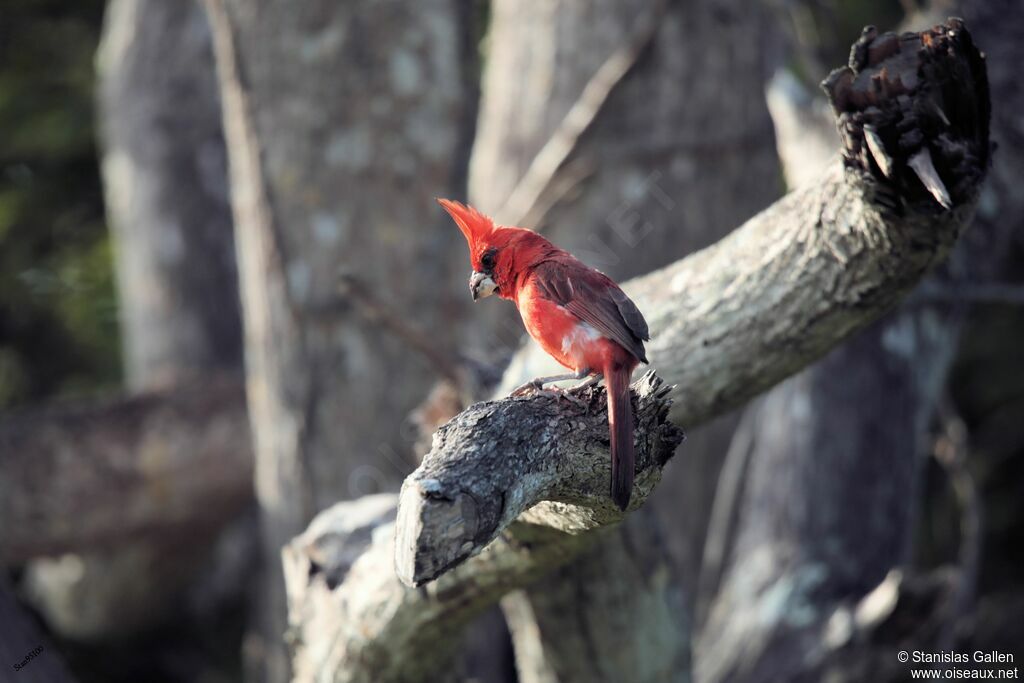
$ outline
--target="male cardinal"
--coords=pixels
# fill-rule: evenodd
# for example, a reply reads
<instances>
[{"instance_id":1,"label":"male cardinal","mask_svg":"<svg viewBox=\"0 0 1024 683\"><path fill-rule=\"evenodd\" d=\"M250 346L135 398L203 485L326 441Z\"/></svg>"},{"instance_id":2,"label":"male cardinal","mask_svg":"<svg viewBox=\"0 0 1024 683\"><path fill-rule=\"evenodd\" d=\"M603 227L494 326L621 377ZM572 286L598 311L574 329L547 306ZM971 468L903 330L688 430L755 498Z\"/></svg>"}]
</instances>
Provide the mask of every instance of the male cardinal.
<instances>
[{"instance_id":1,"label":"male cardinal","mask_svg":"<svg viewBox=\"0 0 1024 683\"><path fill-rule=\"evenodd\" d=\"M488 217L471 207L446 199L437 200L453 218L468 242L473 271L469 283L473 300L496 294L515 303L528 333L552 357L574 373L537 378L512 393L519 393L528 388L540 389L545 383L593 376L583 386L592 384L604 377L607 387L611 458L611 498L622 510L629 504L634 478L634 427L629 384L632 372L640 362L648 363L643 342L649 340L648 326L641 312L613 281L533 231L517 227L498 226Z\"/></svg>"}]
</instances>

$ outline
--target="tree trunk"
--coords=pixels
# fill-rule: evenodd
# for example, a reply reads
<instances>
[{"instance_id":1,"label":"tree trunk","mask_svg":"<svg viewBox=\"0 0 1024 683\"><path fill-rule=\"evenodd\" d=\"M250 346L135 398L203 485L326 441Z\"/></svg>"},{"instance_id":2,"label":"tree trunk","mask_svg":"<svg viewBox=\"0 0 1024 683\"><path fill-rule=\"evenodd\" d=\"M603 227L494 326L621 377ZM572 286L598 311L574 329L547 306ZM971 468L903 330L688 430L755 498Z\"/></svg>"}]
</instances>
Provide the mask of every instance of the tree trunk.
<instances>
[{"instance_id":1,"label":"tree trunk","mask_svg":"<svg viewBox=\"0 0 1024 683\"><path fill-rule=\"evenodd\" d=\"M778 196L777 165L769 119L761 94L775 44L774 30L762 8L744 3L520 2L494 2L479 128L470 169L470 199L501 222L531 226L618 280L651 271L711 243ZM670 467L648 524L659 518L665 527L657 554L667 547L670 561L652 554L639 565L669 569L674 580L657 585L621 614L639 616L646 604L661 603L668 591L678 610L668 612L667 633L686 634L689 591L696 588L697 563L720 457L735 420L729 417L687 435L686 456ZM503 602L515 636L520 678L535 681L529 670L551 668L526 657L562 642L547 635L577 633L574 643L591 634L599 644L627 634L637 640L667 624L639 623L632 630L617 622L613 630L599 614L565 611L555 584L545 581L529 596L536 604L514 604L525 597L512 595ZM552 653L563 681L592 680L596 670L611 675L630 663L603 647L595 649L610 658L586 664L571 651ZM522 326L509 309L495 325L492 344L518 343ZM550 374L540 353L540 364L513 368L504 385L524 377ZM675 664L685 659L687 636L678 637L663 661ZM590 593L592 573L581 564L577 590ZM569 567L550 581L574 585ZM608 601L618 607L631 603L629 594ZM651 530L635 528L623 533L646 536ZM619 553L624 543L615 541L606 552ZM539 634L545 643L526 642Z\"/></svg>"},{"instance_id":2,"label":"tree trunk","mask_svg":"<svg viewBox=\"0 0 1024 683\"><path fill-rule=\"evenodd\" d=\"M1005 253L1014 222L987 212L985 194L992 193L1001 210L1019 203L1016 192L1007 192L1008 167L997 157L974 222L948 263L922 287L922 293L811 368L776 388L752 411L747 443L734 449L736 460L748 463L746 478L727 499L737 501L735 540L715 538L719 546L732 546L726 566L710 568L709 589L722 582L698 642L697 678L701 681L821 680L838 645L828 642L829 625L866 597L893 568L909 562L923 461L932 444L929 430L962 330L967 301L928 299L928 288L954 292L990 280ZM981 50L1006 50L1020 30L1009 18L1012 10L990 8L975 12L968 25ZM1013 55L990 60L992 99L1012 111L1013 87L998 77L997 64L1013 63ZM992 139L1011 132L994 117ZM803 135L792 146L807 145ZM914 647L927 648L921 640Z\"/></svg>"},{"instance_id":3,"label":"tree trunk","mask_svg":"<svg viewBox=\"0 0 1024 683\"><path fill-rule=\"evenodd\" d=\"M230 160L232 199L238 245L248 367L248 396L256 447L256 488L262 515L264 557L268 575L263 587L263 644L252 643L269 681L287 678L287 660L280 644L285 613L280 550L320 510L334 502L395 486L409 469L412 435L395 426L424 396L436 371L400 341L368 320L341 278L356 279L397 317L432 332L436 348L452 348L461 326L455 301L464 300L464 246L432 199L454 193L453 182L463 175L469 135L465 125L474 103L464 87L466 8L452 1L359 3L208 0L206 4L213 24Z\"/></svg>"},{"instance_id":4,"label":"tree trunk","mask_svg":"<svg viewBox=\"0 0 1024 683\"><path fill-rule=\"evenodd\" d=\"M184 377L201 376L208 371L241 370L241 327L224 143L220 123L220 109L209 30L202 8L195 0L112 0L108 8L99 60L101 84L98 102L103 144L103 172L109 218L115 237L123 343L128 387L134 391L176 384Z\"/></svg>"},{"instance_id":5,"label":"tree trunk","mask_svg":"<svg viewBox=\"0 0 1024 683\"><path fill-rule=\"evenodd\" d=\"M98 102L108 216L114 237L127 387L132 391L168 389L213 372L220 374L241 371L241 329L231 220L227 194L226 161L209 30L201 7L194 0L112 0L108 6L99 58L100 84ZM137 542L75 557L76 572L67 573L59 561L34 561L27 573L39 606L53 626L66 635L89 639L151 626L169 613L204 559L203 552L181 553L178 543L162 540ZM244 425L233 405L212 407L236 427ZM248 441L239 435L236 454L247 456ZM216 526L203 536L205 546L216 537Z\"/></svg>"}]
</instances>

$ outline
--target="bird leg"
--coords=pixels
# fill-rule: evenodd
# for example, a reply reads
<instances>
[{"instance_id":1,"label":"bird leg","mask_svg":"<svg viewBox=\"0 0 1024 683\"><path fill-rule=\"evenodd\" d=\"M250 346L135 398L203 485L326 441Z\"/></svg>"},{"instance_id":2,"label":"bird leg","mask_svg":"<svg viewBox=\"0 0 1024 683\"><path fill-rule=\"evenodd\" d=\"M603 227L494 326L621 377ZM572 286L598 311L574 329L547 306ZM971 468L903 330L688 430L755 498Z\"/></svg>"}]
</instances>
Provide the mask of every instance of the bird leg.
<instances>
[{"instance_id":1,"label":"bird leg","mask_svg":"<svg viewBox=\"0 0 1024 683\"><path fill-rule=\"evenodd\" d=\"M577 393L588 388L597 385L603 378L603 373L597 372L584 381L577 385L568 389L569 392L573 393Z\"/></svg>"},{"instance_id":2,"label":"bird leg","mask_svg":"<svg viewBox=\"0 0 1024 683\"><path fill-rule=\"evenodd\" d=\"M537 392L542 390L544 384L573 379L582 379L591 373L589 369L583 369L573 373L567 373L556 375L535 378L518 387L511 392L510 396L521 396L533 392Z\"/></svg>"},{"instance_id":3,"label":"bird leg","mask_svg":"<svg viewBox=\"0 0 1024 683\"><path fill-rule=\"evenodd\" d=\"M566 391L553 388L545 389L543 385L549 383L574 379L582 379L590 374L590 370L585 368L573 373L568 373L557 375L536 378L518 387L510 393L511 396L522 396L531 393L541 393L546 394L571 401L581 407L587 408L583 401L571 395Z\"/></svg>"}]
</instances>

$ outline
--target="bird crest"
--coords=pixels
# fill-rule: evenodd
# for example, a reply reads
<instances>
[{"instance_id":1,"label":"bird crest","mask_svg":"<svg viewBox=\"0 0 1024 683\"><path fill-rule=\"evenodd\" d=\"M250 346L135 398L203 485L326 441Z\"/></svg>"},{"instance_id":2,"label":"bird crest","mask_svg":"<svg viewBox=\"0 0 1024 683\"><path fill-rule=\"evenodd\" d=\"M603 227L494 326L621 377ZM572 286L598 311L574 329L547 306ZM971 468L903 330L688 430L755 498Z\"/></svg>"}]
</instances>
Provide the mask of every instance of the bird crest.
<instances>
[{"instance_id":1,"label":"bird crest","mask_svg":"<svg viewBox=\"0 0 1024 683\"><path fill-rule=\"evenodd\" d=\"M476 245L482 242L494 231L495 226L491 218L485 215L474 208L452 200L437 198L438 203L446 210L456 223L466 239L471 249Z\"/></svg>"}]
</instances>

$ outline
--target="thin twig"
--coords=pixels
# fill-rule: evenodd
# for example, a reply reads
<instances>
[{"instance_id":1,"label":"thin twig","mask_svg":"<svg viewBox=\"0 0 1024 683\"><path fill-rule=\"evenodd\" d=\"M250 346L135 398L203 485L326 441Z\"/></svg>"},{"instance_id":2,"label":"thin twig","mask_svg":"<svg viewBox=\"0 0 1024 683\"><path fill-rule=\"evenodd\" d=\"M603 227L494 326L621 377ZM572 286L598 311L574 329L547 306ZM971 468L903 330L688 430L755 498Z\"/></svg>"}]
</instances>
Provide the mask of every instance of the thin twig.
<instances>
[{"instance_id":1,"label":"thin twig","mask_svg":"<svg viewBox=\"0 0 1024 683\"><path fill-rule=\"evenodd\" d=\"M436 339L413 327L392 310L371 294L368 287L356 275L349 273L343 273L338 276L337 292L342 299L351 301L365 320L392 334L427 359L435 371L458 387L462 386L462 376L459 370L460 364L458 355L439 348Z\"/></svg>"},{"instance_id":2,"label":"thin twig","mask_svg":"<svg viewBox=\"0 0 1024 683\"><path fill-rule=\"evenodd\" d=\"M542 197L553 185L559 171L577 147L580 138L592 125L612 93L630 71L653 40L660 27L660 20L667 6L667 0L660 0L651 4L649 10L636 21L624 44L616 49L593 75L552 134L540 150L501 208L494 214L509 225L536 225L550 206L542 206Z\"/></svg>"}]
</instances>

